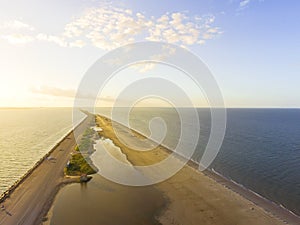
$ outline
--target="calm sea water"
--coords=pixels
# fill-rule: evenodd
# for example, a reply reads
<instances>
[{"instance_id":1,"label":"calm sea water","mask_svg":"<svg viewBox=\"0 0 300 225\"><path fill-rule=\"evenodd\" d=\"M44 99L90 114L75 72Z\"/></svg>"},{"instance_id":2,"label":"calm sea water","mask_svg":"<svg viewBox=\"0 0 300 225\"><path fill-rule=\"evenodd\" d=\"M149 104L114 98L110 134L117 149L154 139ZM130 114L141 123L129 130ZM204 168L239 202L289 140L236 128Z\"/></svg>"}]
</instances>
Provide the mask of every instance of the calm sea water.
<instances>
[{"instance_id":1,"label":"calm sea water","mask_svg":"<svg viewBox=\"0 0 300 225\"><path fill-rule=\"evenodd\" d=\"M45 154L72 128L72 113L71 109L63 108L49 109L0 109L0 160L0 193L4 192L8 188L25 173Z\"/></svg>"},{"instance_id":2,"label":"calm sea water","mask_svg":"<svg viewBox=\"0 0 300 225\"><path fill-rule=\"evenodd\" d=\"M217 157L210 167L227 178L234 181L268 199L287 208L300 216L300 109L228 109L227 114L227 128L225 138L223 144ZM166 108L136 108L131 111L130 123L131 127L148 135L150 134L149 126L149 122L152 118L159 117L165 121L168 131L163 143L168 146L176 146L180 132L180 122L176 111ZM210 111L207 109L198 109L201 130L198 145L192 159L199 162L207 143L210 132ZM108 115L108 111L102 108L99 112ZM186 109L184 113L190 113L190 109Z\"/></svg>"},{"instance_id":3,"label":"calm sea water","mask_svg":"<svg viewBox=\"0 0 300 225\"><path fill-rule=\"evenodd\" d=\"M277 203L300 215L300 110L296 109L228 109L227 129L223 145L211 168L228 178L272 201ZM4 191L28 170L60 139L72 128L72 109L0 109L0 153L1 157L0 164L0 192ZM175 111L167 108L137 108L131 111L130 124L133 128L149 135L149 121L157 116L165 120L168 132L163 144L170 146L176 146L180 132L180 125L179 118ZM210 132L210 114L208 109L198 109L199 117L201 124L201 131L198 146L193 157L194 161L199 161L205 148ZM101 109L99 112L107 115L109 111ZM190 113L187 108L185 113Z\"/></svg>"}]
</instances>

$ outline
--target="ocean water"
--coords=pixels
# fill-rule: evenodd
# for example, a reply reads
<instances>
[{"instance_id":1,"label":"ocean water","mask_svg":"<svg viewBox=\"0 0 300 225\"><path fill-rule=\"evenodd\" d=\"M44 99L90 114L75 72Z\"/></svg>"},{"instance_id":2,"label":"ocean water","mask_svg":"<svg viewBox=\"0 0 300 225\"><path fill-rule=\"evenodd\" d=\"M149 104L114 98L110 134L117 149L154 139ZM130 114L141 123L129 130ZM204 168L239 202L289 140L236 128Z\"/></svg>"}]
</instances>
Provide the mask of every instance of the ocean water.
<instances>
[{"instance_id":1,"label":"ocean water","mask_svg":"<svg viewBox=\"0 0 300 225\"><path fill-rule=\"evenodd\" d=\"M296 214L300 215L300 109L227 109L227 128L223 144L218 155L210 167L210 168L226 178L235 182L273 202L279 204L288 209ZM158 117L164 120L167 130L163 144L172 147L177 145L180 134L180 128L181 124L179 118L175 110L167 108L133 108L131 112L129 120L131 127L147 135L150 135L149 123L154 118ZM207 143L210 132L210 111L207 109L198 109L200 125L200 135L198 144L192 160L199 162ZM105 115L110 116L109 109L98 109L99 113ZM151 123L151 128L158 132L163 129L155 129L155 123ZM184 113L190 114L190 109L185 109ZM194 121L188 121L189 124Z\"/></svg>"},{"instance_id":2,"label":"ocean water","mask_svg":"<svg viewBox=\"0 0 300 225\"><path fill-rule=\"evenodd\" d=\"M0 194L6 190L17 180L23 175L43 156L72 128L72 110L67 108L33 108L31 109L0 109L0 172Z\"/></svg>"},{"instance_id":3,"label":"ocean water","mask_svg":"<svg viewBox=\"0 0 300 225\"><path fill-rule=\"evenodd\" d=\"M285 207L300 216L300 109L227 109L227 128L224 142L216 159L210 167L227 178L236 182L266 198ZM65 108L54 108L52 109L0 109L0 153L1 157L0 164L0 192L4 191L9 187L27 171L65 135L72 128L72 110ZM167 128L167 132L163 143L168 146L173 147L177 145L181 123L175 110L167 108L134 108L130 115L130 126L135 129L145 134L150 135L149 123L154 117L163 119ZM192 160L199 161L207 143L210 132L210 113L208 109L198 109L201 130L197 148ZM109 109L98 109L99 113L109 116ZM154 129L157 133L161 129ZM189 108L185 113L189 114Z\"/></svg>"}]
</instances>

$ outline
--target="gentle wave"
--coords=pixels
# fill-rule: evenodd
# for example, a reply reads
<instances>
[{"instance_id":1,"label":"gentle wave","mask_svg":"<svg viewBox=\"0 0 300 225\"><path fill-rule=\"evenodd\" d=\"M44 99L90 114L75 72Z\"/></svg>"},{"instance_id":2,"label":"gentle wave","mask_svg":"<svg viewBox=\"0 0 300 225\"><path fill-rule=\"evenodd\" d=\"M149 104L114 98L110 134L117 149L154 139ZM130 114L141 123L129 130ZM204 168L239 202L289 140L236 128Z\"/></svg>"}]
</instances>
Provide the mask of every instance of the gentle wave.
<instances>
[{"instance_id":1,"label":"gentle wave","mask_svg":"<svg viewBox=\"0 0 300 225\"><path fill-rule=\"evenodd\" d=\"M0 152L1 156L0 167L2 168L0 172L0 193L4 192L9 188L21 177L29 170L31 169L40 158L48 152L68 133L72 130L72 110L64 108L60 109L34 109L18 109L0 110L0 122L2 126L0 129L0 136L1 140L0 145Z\"/></svg>"},{"instance_id":2,"label":"gentle wave","mask_svg":"<svg viewBox=\"0 0 300 225\"><path fill-rule=\"evenodd\" d=\"M228 109L227 113L228 117L226 134L223 144L217 157L210 167L220 172L224 178L231 180L237 184L278 205L282 205L290 211L297 215L300 215L300 210L299 206L300 198L300 172L300 141L299 137L300 131L300 109ZM163 119L167 125L168 129L168 134L162 144L166 147L175 146L178 140L178 130L180 130L180 123L176 123L177 118L173 110L166 108L138 108L131 111L129 120L131 128L149 137L149 130L148 125L152 118L159 117ZM200 138L196 151L191 160L193 162L198 164L202 156L210 134L210 114L209 109L198 109L201 125ZM110 114L105 109L97 111L103 115L109 116ZM188 108L185 113L189 113Z\"/></svg>"}]
</instances>

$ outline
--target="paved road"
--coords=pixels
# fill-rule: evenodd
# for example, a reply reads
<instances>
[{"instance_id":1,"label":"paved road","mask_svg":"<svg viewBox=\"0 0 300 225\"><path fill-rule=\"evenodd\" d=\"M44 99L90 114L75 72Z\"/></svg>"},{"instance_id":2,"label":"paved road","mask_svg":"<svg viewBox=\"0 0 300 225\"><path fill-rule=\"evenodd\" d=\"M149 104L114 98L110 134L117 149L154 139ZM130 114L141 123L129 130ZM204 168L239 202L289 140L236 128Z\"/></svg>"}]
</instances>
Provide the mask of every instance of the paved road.
<instances>
[{"instance_id":1,"label":"paved road","mask_svg":"<svg viewBox=\"0 0 300 225\"><path fill-rule=\"evenodd\" d=\"M51 155L54 159L49 160L45 160L24 180L2 204L5 208L0 209L0 225L15 225L20 224L29 225L40 224L43 216L50 206L53 199L58 191L61 184L67 180L64 177L63 170L70 157L70 153L73 151L76 144L73 132L70 132L57 147L56 146ZM75 129L81 132L85 129L86 125L89 121L89 117Z\"/></svg>"}]
</instances>

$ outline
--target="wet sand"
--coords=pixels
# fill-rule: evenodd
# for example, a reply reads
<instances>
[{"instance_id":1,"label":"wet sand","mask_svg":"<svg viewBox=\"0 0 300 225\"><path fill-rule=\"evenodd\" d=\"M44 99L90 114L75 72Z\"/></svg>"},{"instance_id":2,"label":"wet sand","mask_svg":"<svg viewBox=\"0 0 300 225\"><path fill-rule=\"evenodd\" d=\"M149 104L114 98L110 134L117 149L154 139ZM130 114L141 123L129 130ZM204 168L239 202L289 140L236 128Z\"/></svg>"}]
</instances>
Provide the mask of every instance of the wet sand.
<instances>
[{"instance_id":1,"label":"wet sand","mask_svg":"<svg viewBox=\"0 0 300 225\"><path fill-rule=\"evenodd\" d=\"M187 165L173 177L161 183L145 187L129 187L114 183L98 175L94 175L94 179L85 186L80 184L72 184L67 186L58 193L63 185L75 181L64 177L63 170L76 144L72 131L49 154L57 160L44 160L25 177L1 204L6 207L0 210L0 224L8 225L13 224L41 224L45 215L51 206L57 193L56 201L63 200L65 195L69 195L68 201L56 202L48 217L53 212L52 224L65 224L96 225L102 224L109 225L120 224L127 225L156 224L201 225L210 224L219 225L246 224L260 224L269 225L285 224L260 207L206 175ZM122 144L117 138L112 128L110 120L99 116L96 123L104 130L99 132L103 136L112 140L116 146L120 147L122 151L133 165L149 165L157 162L167 157L170 151L161 146L151 151L145 152L133 151ZM126 127L120 125L116 127L122 135L122 139L126 140L137 147L142 143L143 136L135 132L132 136ZM88 119L77 128L80 132L84 131L89 120ZM51 222L47 220L46 224ZM60 219L57 214L61 215Z\"/></svg>"},{"instance_id":2,"label":"wet sand","mask_svg":"<svg viewBox=\"0 0 300 225\"><path fill-rule=\"evenodd\" d=\"M19 224L28 225L41 224L43 217L50 208L55 196L61 187L64 185L75 181L74 179L66 178L64 176L63 170L70 157L70 154L74 149L76 142L72 131L68 134L47 154L37 163L35 167L31 170L17 183L6 193L8 194L1 199L0 220L0 224L7 225L15 225ZM76 129L80 132L83 132L86 125L89 121L91 117L87 117ZM46 159L49 155L52 159Z\"/></svg>"},{"instance_id":3,"label":"wet sand","mask_svg":"<svg viewBox=\"0 0 300 225\"><path fill-rule=\"evenodd\" d=\"M49 221L45 222L44 225L50 224L53 225L70 225L127 225L159 225L160 223L156 219L163 208L165 208L167 202L162 192L153 187L131 187L117 184L105 179L99 175L93 175L93 179L88 184L72 184L64 187L58 194L54 202L54 206L50 211L48 215Z\"/></svg>"},{"instance_id":4,"label":"wet sand","mask_svg":"<svg viewBox=\"0 0 300 225\"><path fill-rule=\"evenodd\" d=\"M152 187L155 188L163 193L167 202L167 206L161 213L158 219L162 224L195 225L204 225L208 224L227 225L237 224L254 225L260 224L269 225L286 224L259 206L248 200L232 190L227 188L210 177L190 166L186 165L179 172L169 179ZM116 136L109 119L99 116L97 116L97 124L104 130L99 133L105 137L111 139L116 146L120 147L123 153L126 154L128 160L134 165L150 165L158 162L168 157L169 151L162 146L160 146L150 151L137 151L130 149L121 142ZM138 148L144 138L143 136L135 132L131 136L129 129L119 124L113 127L118 130L119 138L126 142L129 142Z\"/></svg>"}]
</instances>

